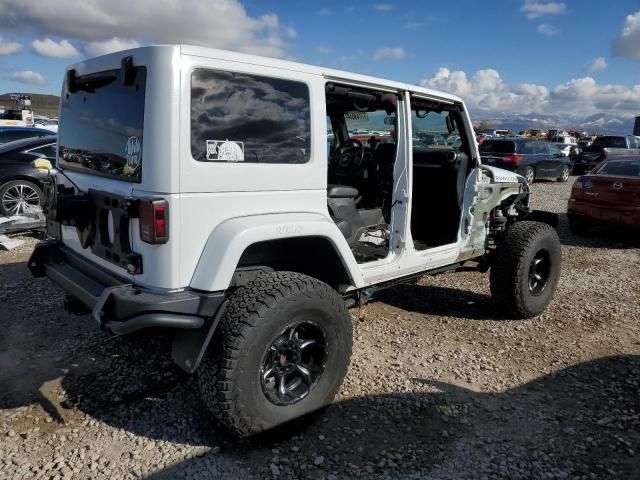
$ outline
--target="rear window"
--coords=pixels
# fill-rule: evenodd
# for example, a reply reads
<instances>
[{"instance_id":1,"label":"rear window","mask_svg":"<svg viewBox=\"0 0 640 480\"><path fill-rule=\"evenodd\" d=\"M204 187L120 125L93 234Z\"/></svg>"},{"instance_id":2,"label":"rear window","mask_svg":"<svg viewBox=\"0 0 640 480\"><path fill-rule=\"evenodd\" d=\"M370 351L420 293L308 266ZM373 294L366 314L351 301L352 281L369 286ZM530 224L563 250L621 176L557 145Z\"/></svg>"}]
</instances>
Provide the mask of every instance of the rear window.
<instances>
[{"instance_id":1,"label":"rear window","mask_svg":"<svg viewBox=\"0 0 640 480\"><path fill-rule=\"evenodd\" d=\"M606 148L626 148L626 144L625 137L605 136L603 137L599 137L594 141L592 145L594 146Z\"/></svg>"},{"instance_id":2,"label":"rear window","mask_svg":"<svg viewBox=\"0 0 640 480\"><path fill-rule=\"evenodd\" d=\"M18 140L34 137L41 137L45 135L45 134L40 133L32 131L27 131L21 130L19 131L6 131L0 132L0 143L6 143Z\"/></svg>"},{"instance_id":3,"label":"rear window","mask_svg":"<svg viewBox=\"0 0 640 480\"><path fill-rule=\"evenodd\" d=\"M285 163L290 164L306 163L310 157L310 110L309 91L307 85L300 82L247 74L203 69L195 69L192 75L191 84L191 151L194 159L205 162Z\"/></svg>"},{"instance_id":4,"label":"rear window","mask_svg":"<svg viewBox=\"0 0 640 480\"><path fill-rule=\"evenodd\" d=\"M640 177L640 160L609 160L602 167L598 169L597 174L600 175L627 176L632 177Z\"/></svg>"},{"instance_id":5,"label":"rear window","mask_svg":"<svg viewBox=\"0 0 640 480\"><path fill-rule=\"evenodd\" d=\"M497 141L487 140L480 145L479 149L481 153L515 153L515 142L509 141Z\"/></svg>"},{"instance_id":6,"label":"rear window","mask_svg":"<svg viewBox=\"0 0 640 480\"><path fill-rule=\"evenodd\" d=\"M120 70L113 70L78 78L75 83L77 91L71 92L67 84L61 102L58 165L61 167L125 181L140 182L142 173L142 156L146 77L146 67L135 67L134 84L126 85L120 80Z\"/></svg>"}]
</instances>

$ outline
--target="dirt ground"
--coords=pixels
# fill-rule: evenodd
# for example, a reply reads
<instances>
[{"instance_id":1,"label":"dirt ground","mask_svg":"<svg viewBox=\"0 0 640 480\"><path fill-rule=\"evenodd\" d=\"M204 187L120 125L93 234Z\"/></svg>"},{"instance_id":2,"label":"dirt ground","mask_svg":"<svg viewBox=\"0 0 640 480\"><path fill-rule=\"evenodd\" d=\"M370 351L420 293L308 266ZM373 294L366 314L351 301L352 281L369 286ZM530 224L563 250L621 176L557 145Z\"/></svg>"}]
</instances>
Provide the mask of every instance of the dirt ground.
<instances>
[{"instance_id":1,"label":"dirt ground","mask_svg":"<svg viewBox=\"0 0 640 480\"><path fill-rule=\"evenodd\" d=\"M318 421L297 436L268 443L237 443L217 428L199 399L194 381L171 364L166 343L161 337L146 342L106 336L89 317L69 317L61 310L62 292L49 281L32 279L25 265L35 240L16 250L0 253L0 479L240 478L531 479L566 479L639 478L640 466L640 239L623 232L600 230L581 237L571 235L561 214L563 272L555 300L544 314L527 322L504 319L489 296L488 274L465 272L426 278L413 285L395 287L367 306L353 310L354 348L350 371L335 403ZM533 185L536 207L564 213L571 183L544 182Z\"/></svg>"}]
</instances>

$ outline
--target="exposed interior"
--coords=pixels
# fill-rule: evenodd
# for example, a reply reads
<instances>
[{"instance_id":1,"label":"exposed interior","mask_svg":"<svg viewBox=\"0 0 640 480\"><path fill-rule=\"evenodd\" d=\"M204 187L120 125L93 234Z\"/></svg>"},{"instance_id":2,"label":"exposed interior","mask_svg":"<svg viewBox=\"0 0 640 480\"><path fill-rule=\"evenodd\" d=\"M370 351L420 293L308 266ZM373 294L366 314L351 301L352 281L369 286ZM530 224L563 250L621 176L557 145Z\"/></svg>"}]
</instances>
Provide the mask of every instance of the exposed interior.
<instances>
[{"instance_id":1,"label":"exposed interior","mask_svg":"<svg viewBox=\"0 0 640 480\"><path fill-rule=\"evenodd\" d=\"M358 262L362 263L387 257L389 245L389 225L392 205L393 173L396 156L396 136L395 129L399 95L371 90L328 84L326 90L328 133L328 206L333 219L347 240Z\"/></svg>"},{"instance_id":2,"label":"exposed interior","mask_svg":"<svg viewBox=\"0 0 640 480\"><path fill-rule=\"evenodd\" d=\"M394 169L397 158L397 129L398 105L403 99L399 94L328 83L326 87L328 174L328 208L333 219L347 240L358 263L370 262L386 257L389 251L390 226L394 185ZM460 107L418 98L411 98L413 169L412 215L411 228L415 249L423 250L455 242L458 234L465 183L470 167L469 136L465 130Z\"/></svg>"},{"instance_id":3,"label":"exposed interior","mask_svg":"<svg viewBox=\"0 0 640 480\"><path fill-rule=\"evenodd\" d=\"M413 176L411 230L415 248L422 250L456 242L458 238L466 180L472 166L470 161L471 157L470 136L465 128L461 113L461 108L456 105L436 102L432 100L411 97Z\"/></svg>"}]
</instances>

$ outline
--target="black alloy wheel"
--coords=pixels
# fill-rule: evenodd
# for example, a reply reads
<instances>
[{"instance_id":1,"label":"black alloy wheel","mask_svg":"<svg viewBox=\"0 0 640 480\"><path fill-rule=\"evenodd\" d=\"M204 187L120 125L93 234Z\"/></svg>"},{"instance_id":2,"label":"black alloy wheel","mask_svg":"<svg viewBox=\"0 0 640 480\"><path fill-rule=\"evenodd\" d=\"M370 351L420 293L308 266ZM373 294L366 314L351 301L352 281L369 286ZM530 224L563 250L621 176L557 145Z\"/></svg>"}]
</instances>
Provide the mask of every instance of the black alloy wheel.
<instances>
[{"instance_id":1,"label":"black alloy wheel","mask_svg":"<svg viewBox=\"0 0 640 480\"><path fill-rule=\"evenodd\" d=\"M325 368L328 353L325 336L320 326L309 322L294 324L274 340L264 356L260 372L262 389L268 400L276 405L292 405L305 398L316 385Z\"/></svg>"},{"instance_id":2,"label":"black alloy wheel","mask_svg":"<svg viewBox=\"0 0 640 480\"><path fill-rule=\"evenodd\" d=\"M542 249L535 253L535 255L530 264L529 271L529 291L532 295L537 296L541 295L546 288L549 280L551 269L551 263L549 254L546 250Z\"/></svg>"}]
</instances>

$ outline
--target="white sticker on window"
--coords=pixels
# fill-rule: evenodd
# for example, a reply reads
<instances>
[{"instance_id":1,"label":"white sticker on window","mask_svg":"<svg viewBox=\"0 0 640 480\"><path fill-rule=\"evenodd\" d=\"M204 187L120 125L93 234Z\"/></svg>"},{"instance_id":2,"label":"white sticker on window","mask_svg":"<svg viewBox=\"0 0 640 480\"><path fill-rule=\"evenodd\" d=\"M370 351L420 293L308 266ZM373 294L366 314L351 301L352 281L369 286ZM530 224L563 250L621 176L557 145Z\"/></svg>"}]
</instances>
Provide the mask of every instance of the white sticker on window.
<instances>
[{"instance_id":1,"label":"white sticker on window","mask_svg":"<svg viewBox=\"0 0 640 480\"><path fill-rule=\"evenodd\" d=\"M242 142L231 141L227 140L206 140L206 156L207 160L212 161L243 162L244 160L244 143Z\"/></svg>"}]
</instances>

